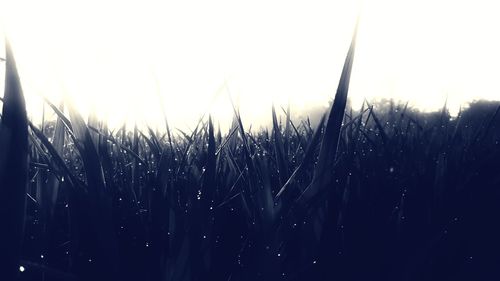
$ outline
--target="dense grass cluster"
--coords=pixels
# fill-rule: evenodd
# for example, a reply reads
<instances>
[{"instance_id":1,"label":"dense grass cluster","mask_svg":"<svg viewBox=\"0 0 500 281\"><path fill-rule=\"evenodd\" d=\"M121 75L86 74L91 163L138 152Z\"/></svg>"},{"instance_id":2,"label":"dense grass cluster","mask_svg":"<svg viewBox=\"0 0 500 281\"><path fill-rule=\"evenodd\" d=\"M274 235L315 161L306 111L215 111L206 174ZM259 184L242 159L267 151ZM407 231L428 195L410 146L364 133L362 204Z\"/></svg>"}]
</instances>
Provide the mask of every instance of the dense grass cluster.
<instances>
[{"instance_id":1,"label":"dense grass cluster","mask_svg":"<svg viewBox=\"0 0 500 281\"><path fill-rule=\"evenodd\" d=\"M26 264L25 280L45 275L46 280L62 276L62 272L70 272L74 278L136 280L305 280L313 277L317 280L391 280L440 280L475 279L481 273L491 277L498 254L497 231L500 137L498 107L488 104L476 104L453 120L446 112L431 114L416 113L401 105L375 110L371 106L361 112L345 114L338 154L334 163L323 171L324 187L308 195L313 181L325 125L311 128L307 122L276 124L273 130L254 133L241 131L237 121L227 136L215 131L210 119L189 135L171 138L152 132L118 130L114 134L101 125L91 128L84 148L79 148L64 131L64 122L46 124L43 135L35 126L31 129L28 217L23 258L36 264ZM84 149L93 145L96 149L90 153ZM57 272L46 271L45 266Z\"/></svg>"},{"instance_id":2,"label":"dense grass cluster","mask_svg":"<svg viewBox=\"0 0 500 281\"><path fill-rule=\"evenodd\" d=\"M65 109L47 102L57 116L57 121L36 126L27 121L15 65L7 65L7 82L2 119L0 166L0 202L2 259L0 273L7 280L194 280L496 280L500 249L498 219L500 211L500 113L498 104L475 103L452 119L444 106L442 112L428 114L420 113L403 104L365 104L360 111L346 110L347 91L353 52L352 45L332 108L315 127L306 121L293 123L289 110L283 110L282 120L274 109L270 110L271 128L257 132L247 132L236 109L232 128L225 134L215 129L211 118L202 118L193 131L173 134L167 126L165 133L147 129L109 131L104 123L91 118L86 122L70 105Z\"/></svg>"}]
</instances>

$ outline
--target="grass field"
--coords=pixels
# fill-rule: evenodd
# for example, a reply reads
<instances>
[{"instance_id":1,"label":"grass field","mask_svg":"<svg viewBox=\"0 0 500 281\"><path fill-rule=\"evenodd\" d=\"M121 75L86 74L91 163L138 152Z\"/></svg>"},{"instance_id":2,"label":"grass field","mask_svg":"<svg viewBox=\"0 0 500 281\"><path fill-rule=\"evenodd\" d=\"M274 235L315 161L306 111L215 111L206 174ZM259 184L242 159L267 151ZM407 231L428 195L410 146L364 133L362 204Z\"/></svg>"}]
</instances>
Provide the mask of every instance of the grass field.
<instances>
[{"instance_id":1,"label":"grass field","mask_svg":"<svg viewBox=\"0 0 500 281\"><path fill-rule=\"evenodd\" d=\"M288 109L270 108L271 128L257 132L247 132L236 107L233 125L228 132L219 132L210 117L203 117L192 132L174 133L168 126L161 132L146 128L109 130L104 122L90 118L86 122L69 103L58 105L47 103L57 116L57 121L35 126L27 119L23 96L12 53L7 49L7 74L0 133L0 261L0 280L355 280L498 280L500 249L500 115L498 103L476 102L452 119L446 109L435 113L421 113L403 104L366 102L360 111L346 107L350 71L354 54L354 43L348 54L334 103L316 127L306 120L293 123Z\"/></svg>"}]
</instances>

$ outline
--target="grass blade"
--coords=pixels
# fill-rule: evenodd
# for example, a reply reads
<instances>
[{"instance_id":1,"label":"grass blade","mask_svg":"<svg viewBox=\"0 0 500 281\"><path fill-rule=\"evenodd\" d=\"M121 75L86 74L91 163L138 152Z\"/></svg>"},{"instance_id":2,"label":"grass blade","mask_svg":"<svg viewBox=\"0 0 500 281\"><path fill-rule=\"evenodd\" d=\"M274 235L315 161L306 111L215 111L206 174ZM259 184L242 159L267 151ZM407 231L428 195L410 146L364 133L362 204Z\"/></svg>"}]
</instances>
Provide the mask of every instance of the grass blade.
<instances>
[{"instance_id":1,"label":"grass blade","mask_svg":"<svg viewBox=\"0 0 500 281\"><path fill-rule=\"evenodd\" d=\"M337 150L347 101L351 72L354 58L356 38L357 26L356 26L353 37L343 68L341 76L333 104L332 105L326 126L321 145L318 162L314 172L312 183L308 187L302 194L299 199L299 203L303 203L308 202L311 198L317 194L319 190L324 188L331 179L331 175Z\"/></svg>"},{"instance_id":2,"label":"grass blade","mask_svg":"<svg viewBox=\"0 0 500 281\"><path fill-rule=\"evenodd\" d=\"M273 132L275 152L276 156L276 160L278 168L278 172L281 186L285 183L288 177L288 162L286 158L285 150L285 146L279 125L278 124L274 104L272 107ZM288 116L287 119L288 121Z\"/></svg>"},{"instance_id":3,"label":"grass blade","mask_svg":"<svg viewBox=\"0 0 500 281\"><path fill-rule=\"evenodd\" d=\"M18 270L21 246L24 235L24 226L28 172L28 123L25 102L20 81L11 47L7 41L6 46L6 73L2 117L0 128L0 220L2 224L2 231L0 231L0 280L14 280Z\"/></svg>"}]
</instances>

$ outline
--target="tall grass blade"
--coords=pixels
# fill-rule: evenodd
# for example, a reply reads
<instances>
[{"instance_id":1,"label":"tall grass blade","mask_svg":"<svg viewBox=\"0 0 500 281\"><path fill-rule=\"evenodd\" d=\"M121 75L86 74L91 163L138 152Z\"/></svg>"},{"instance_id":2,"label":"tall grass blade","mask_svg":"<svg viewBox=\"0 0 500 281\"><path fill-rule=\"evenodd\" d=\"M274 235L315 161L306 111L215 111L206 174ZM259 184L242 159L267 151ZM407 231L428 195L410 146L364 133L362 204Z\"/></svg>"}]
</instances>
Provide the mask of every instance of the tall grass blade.
<instances>
[{"instance_id":1,"label":"tall grass blade","mask_svg":"<svg viewBox=\"0 0 500 281\"><path fill-rule=\"evenodd\" d=\"M280 182L280 187L284 184L288 178L288 160L286 159L285 148L285 144L283 140L283 137L281 133L280 127L278 124L274 105L273 104L272 109L273 130L274 144L276 157L276 161L278 165L278 171ZM287 119L288 122L288 116Z\"/></svg>"},{"instance_id":2,"label":"tall grass blade","mask_svg":"<svg viewBox=\"0 0 500 281\"><path fill-rule=\"evenodd\" d=\"M333 104L330 111L322 141L317 165L314 171L313 179L311 183L303 193L299 199L300 204L307 202L313 197L318 194L320 190L325 188L331 180L332 173L340 136L343 119L347 101L351 72L354 59L355 47L357 30L357 26L356 26L349 50L344 64L341 76Z\"/></svg>"},{"instance_id":3,"label":"tall grass blade","mask_svg":"<svg viewBox=\"0 0 500 281\"><path fill-rule=\"evenodd\" d=\"M10 44L6 41L6 71L2 118L0 125L0 221L2 225L0 233L0 280L14 280L18 271L21 247L24 236L24 227L28 173L28 123L24 97L13 53Z\"/></svg>"}]
</instances>

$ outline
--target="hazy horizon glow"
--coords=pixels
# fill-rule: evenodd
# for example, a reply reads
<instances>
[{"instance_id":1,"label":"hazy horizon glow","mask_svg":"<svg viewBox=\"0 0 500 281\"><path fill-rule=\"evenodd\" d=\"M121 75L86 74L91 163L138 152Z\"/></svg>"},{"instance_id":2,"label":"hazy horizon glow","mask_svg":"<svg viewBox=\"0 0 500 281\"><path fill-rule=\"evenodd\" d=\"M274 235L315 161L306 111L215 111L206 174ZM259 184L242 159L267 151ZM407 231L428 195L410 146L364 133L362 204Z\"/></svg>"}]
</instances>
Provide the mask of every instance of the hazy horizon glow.
<instances>
[{"instance_id":1,"label":"hazy horizon glow","mask_svg":"<svg viewBox=\"0 0 500 281\"><path fill-rule=\"evenodd\" d=\"M37 118L42 112L41 95L56 102L64 97L72 100L83 113L94 111L113 125L132 120L161 125L163 108L174 126L191 126L204 112L211 112L221 123L231 119L232 113L229 96L237 103L246 122L258 124L269 120L271 102L285 106L289 101L293 112L301 113L315 107L325 106L334 95L361 1L259 1L246 2L225 0L205 1L96 1L30 0L0 0L2 8L0 25L12 42L31 118ZM472 99L500 100L499 72L500 68L500 40L497 30L500 23L495 2L484 0L449 0L443 1L421 0L366 0L362 5L356 52L349 95L355 107L365 98L393 98L409 102L414 106L427 111L442 107L447 97L452 111Z\"/></svg>"}]
</instances>

